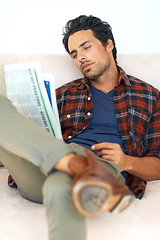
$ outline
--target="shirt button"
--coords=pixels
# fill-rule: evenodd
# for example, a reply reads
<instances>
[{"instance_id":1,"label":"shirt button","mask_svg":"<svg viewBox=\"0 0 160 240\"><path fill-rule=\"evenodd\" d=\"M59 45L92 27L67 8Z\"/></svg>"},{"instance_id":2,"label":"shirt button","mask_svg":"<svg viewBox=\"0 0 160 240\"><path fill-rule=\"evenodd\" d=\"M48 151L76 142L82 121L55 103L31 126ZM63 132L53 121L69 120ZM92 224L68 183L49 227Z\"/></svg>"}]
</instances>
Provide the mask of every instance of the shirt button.
<instances>
[{"instance_id":1,"label":"shirt button","mask_svg":"<svg viewBox=\"0 0 160 240\"><path fill-rule=\"evenodd\" d=\"M88 101L92 100L91 99L91 97L88 97Z\"/></svg>"},{"instance_id":2,"label":"shirt button","mask_svg":"<svg viewBox=\"0 0 160 240\"><path fill-rule=\"evenodd\" d=\"M68 136L68 139L71 139L72 137L73 136Z\"/></svg>"},{"instance_id":3,"label":"shirt button","mask_svg":"<svg viewBox=\"0 0 160 240\"><path fill-rule=\"evenodd\" d=\"M70 118L70 114L69 115L68 113L67 118Z\"/></svg>"},{"instance_id":4,"label":"shirt button","mask_svg":"<svg viewBox=\"0 0 160 240\"><path fill-rule=\"evenodd\" d=\"M90 116L92 114L89 112L88 111L87 116Z\"/></svg>"}]
</instances>

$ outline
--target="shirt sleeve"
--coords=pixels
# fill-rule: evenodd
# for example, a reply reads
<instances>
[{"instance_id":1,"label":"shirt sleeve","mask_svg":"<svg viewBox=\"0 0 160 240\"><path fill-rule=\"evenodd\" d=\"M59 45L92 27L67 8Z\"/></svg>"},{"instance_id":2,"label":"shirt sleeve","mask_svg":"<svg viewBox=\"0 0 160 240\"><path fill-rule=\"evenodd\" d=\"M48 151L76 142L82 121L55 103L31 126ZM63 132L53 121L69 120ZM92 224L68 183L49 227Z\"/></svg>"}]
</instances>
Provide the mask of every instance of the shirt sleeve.
<instances>
[{"instance_id":1,"label":"shirt sleeve","mask_svg":"<svg viewBox=\"0 0 160 240\"><path fill-rule=\"evenodd\" d=\"M156 157L160 159L160 92L157 99L158 99L154 109L154 111L151 117L150 121L146 130L145 143L144 141L145 147L145 156Z\"/></svg>"}]
</instances>

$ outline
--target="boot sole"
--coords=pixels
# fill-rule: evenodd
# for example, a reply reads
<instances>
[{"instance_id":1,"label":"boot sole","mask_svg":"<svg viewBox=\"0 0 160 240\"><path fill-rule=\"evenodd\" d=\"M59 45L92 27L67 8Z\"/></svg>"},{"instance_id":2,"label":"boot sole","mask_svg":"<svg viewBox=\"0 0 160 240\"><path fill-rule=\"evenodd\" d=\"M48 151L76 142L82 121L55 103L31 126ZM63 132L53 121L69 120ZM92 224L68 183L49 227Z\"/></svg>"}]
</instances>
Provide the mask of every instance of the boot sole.
<instances>
[{"instance_id":1,"label":"boot sole","mask_svg":"<svg viewBox=\"0 0 160 240\"><path fill-rule=\"evenodd\" d=\"M111 185L103 182L101 182L97 179L93 179L85 181L87 180L77 182L75 186L73 186L72 193L72 199L74 204L76 208L82 215L87 216L92 216L97 215L103 212L109 211L114 213L115 214L121 211L129 205L133 196L125 192L121 194L113 195Z\"/></svg>"},{"instance_id":2,"label":"boot sole","mask_svg":"<svg viewBox=\"0 0 160 240\"><path fill-rule=\"evenodd\" d=\"M130 205L130 203L136 198L132 195L125 195L127 196L123 196L118 203L111 211L111 213L116 215L117 214L122 211Z\"/></svg>"}]
</instances>

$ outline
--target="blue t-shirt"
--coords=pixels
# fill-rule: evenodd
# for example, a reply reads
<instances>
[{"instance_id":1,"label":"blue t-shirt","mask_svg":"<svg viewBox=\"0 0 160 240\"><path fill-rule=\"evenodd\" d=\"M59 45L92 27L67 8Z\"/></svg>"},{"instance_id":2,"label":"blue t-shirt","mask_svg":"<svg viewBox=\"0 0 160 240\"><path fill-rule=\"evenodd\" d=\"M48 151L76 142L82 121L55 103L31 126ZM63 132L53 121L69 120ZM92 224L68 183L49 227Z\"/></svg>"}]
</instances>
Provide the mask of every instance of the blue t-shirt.
<instances>
[{"instance_id":1,"label":"blue t-shirt","mask_svg":"<svg viewBox=\"0 0 160 240\"><path fill-rule=\"evenodd\" d=\"M90 86L91 94L92 92L93 104L93 116L89 125L83 132L77 135L72 139L68 140L67 143L75 142L76 143L82 146L87 148L91 148L91 146L97 143L106 142L116 143L120 144L120 145L125 154L126 152L121 136L119 132L117 121L115 114L113 99L113 90L107 93L107 94L97 89L92 86ZM126 178L125 173L121 174Z\"/></svg>"}]
</instances>

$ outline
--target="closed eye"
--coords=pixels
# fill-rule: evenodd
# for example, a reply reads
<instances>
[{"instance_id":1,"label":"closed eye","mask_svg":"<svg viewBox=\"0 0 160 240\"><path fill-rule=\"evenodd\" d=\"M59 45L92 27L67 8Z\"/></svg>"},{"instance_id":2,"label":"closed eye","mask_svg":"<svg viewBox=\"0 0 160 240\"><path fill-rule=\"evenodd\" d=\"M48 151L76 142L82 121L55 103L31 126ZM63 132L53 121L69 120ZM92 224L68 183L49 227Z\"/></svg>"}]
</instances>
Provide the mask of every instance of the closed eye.
<instances>
[{"instance_id":1,"label":"closed eye","mask_svg":"<svg viewBox=\"0 0 160 240\"><path fill-rule=\"evenodd\" d=\"M77 57L77 51L74 51L70 53L70 56L74 59L78 58Z\"/></svg>"},{"instance_id":2,"label":"closed eye","mask_svg":"<svg viewBox=\"0 0 160 240\"><path fill-rule=\"evenodd\" d=\"M86 50L88 49L92 46L87 46L83 48Z\"/></svg>"},{"instance_id":3,"label":"closed eye","mask_svg":"<svg viewBox=\"0 0 160 240\"><path fill-rule=\"evenodd\" d=\"M71 56L73 57L71 58L76 59L77 57L77 53Z\"/></svg>"}]
</instances>

